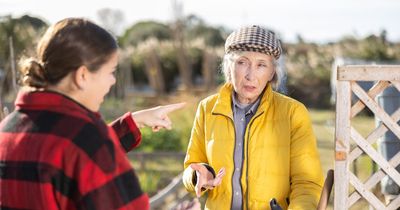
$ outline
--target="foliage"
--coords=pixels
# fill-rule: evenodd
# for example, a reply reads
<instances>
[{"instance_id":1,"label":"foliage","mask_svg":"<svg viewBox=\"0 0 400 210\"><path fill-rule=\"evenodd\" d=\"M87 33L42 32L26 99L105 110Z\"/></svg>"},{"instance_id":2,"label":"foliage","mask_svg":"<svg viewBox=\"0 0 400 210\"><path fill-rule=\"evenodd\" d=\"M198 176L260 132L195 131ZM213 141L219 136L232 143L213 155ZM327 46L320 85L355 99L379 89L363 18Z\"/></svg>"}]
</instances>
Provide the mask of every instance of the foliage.
<instances>
[{"instance_id":1,"label":"foliage","mask_svg":"<svg viewBox=\"0 0 400 210\"><path fill-rule=\"evenodd\" d=\"M137 151L153 152L154 151L180 151L182 147L180 140L180 134L178 131L174 130L162 130L157 132L153 132L150 128L144 128L142 129L141 130L142 136L142 140L141 144L137 149Z\"/></svg>"},{"instance_id":2,"label":"foliage","mask_svg":"<svg viewBox=\"0 0 400 210\"><path fill-rule=\"evenodd\" d=\"M202 66L203 54L203 50L197 47L192 47L188 49L188 55L190 59L192 66L193 71L192 74L192 80L193 80L197 77L201 77L202 75Z\"/></svg>"},{"instance_id":3,"label":"foliage","mask_svg":"<svg viewBox=\"0 0 400 210\"><path fill-rule=\"evenodd\" d=\"M174 48L172 43L167 41L167 42L158 43L155 46L143 44L138 46L132 55L132 62L131 66L133 74L133 79L135 84L142 85L147 84L148 80L147 76L144 62L148 54L151 50L151 48L155 48L155 51L159 57L167 92L171 92L172 90L176 89L177 85L177 81L179 77L176 48ZM196 77L201 77L202 73L202 62L203 50L196 46L189 46L188 50L188 57L190 62L193 69L193 79Z\"/></svg>"},{"instance_id":4,"label":"foliage","mask_svg":"<svg viewBox=\"0 0 400 210\"><path fill-rule=\"evenodd\" d=\"M379 37L372 35L362 40L361 46L362 48L360 57L363 59L367 60L380 61L388 61L395 60L394 56L390 54L388 50L389 48L388 43L383 36Z\"/></svg>"},{"instance_id":5,"label":"foliage","mask_svg":"<svg viewBox=\"0 0 400 210\"><path fill-rule=\"evenodd\" d=\"M14 52L15 64L21 56L33 56L34 52L35 46L40 36L44 31L47 26L45 22L38 18L25 15L18 18L14 18L10 16L6 16L0 17L0 75L5 74L4 84L0 83L0 90L1 88L4 94L10 91L10 86L12 81L11 77L10 48L10 38L12 38L12 44ZM1 73L1 70L6 71ZM0 81L1 82L1 76Z\"/></svg>"},{"instance_id":6,"label":"foliage","mask_svg":"<svg viewBox=\"0 0 400 210\"><path fill-rule=\"evenodd\" d=\"M169 116L173 124L172 130L162 130L158 132L154 132L149 128L141 129L142 135L142 141L141 145L137 149L140 151L152 152L153 151L173 151L182 152L186 151L187 146L189 141L192 127L193 120L196 112L197 104L201 97L196 97L192 95L186 95L180 97L178 101L184 101L188 104L183 109L173 112Z\"/></svg>"},{"instance_id":7,"label":"foliage","mask_svg":"<svg viewBox=\"0 0 400 210\"><path fill-rule=\"evenodd\" d=\"M144 192L145 192L151 195L154 195L159 187L165 187L163 186L159 186L160 178L162 174L161 172L139 171L138 173L138 177L140 181L140 186Z\"/></svg>"},{"instance_id":8,"label":"foliage","mask_svg":"<svg viewBox=\"0 0 400 210\"><path fill-rule=\"evenodd\" d=\"M399 56L394 53L396 48L395 44L389 42L386 38L386 32L384 29L379 36L371 35L359 40L353 37L348 36L343 38L338 42L338 46L340 46L341 51L344 56L347 57L366 60L379 62L382 61L389 61L398 60Z\"/></svg>"},{"instance_id":9,"label":"foliage","mask_svg":"<svg viewBox=\"0 0 400 210\"><path fill-rule=\"evenodd\" d=\"M178 65L177 53L175 48L173 47L171 43L166 43L162 45L161 45L157 51L159 53L161 68L163 73L164 81L166 85L166 89L168 93L169 92L175 89L176 89L177 85L178 85L176 81L179 74Z\"/></svg>"},{"instance_id":10,"label":"foliage","mask_svg":"<svg viewBox=\"0 0 400 210\"><path fill-rule=\"evenodd\" d=\"M288 75L288 83L289 95L305 103L307 106L319 108L326 108L330 107L330 97L331 93L330 86L330 81L332 64L336 56L361 60L383 64L390 64L395 61L400 62L400 51L398 48L399 44L389 42L386 38L386 32L382 31L380 35L371 35L361 39L358 39L352 36L345 36L336 43L319 44L311 43L307 43L299 36L298 43L285 45L286 53L286 64Z\"/></svg>"},{"instance_id":11,"label":"foliage","mask_svg":"<svg viewBox=\"0 0 400 210\"><path fill-rule=\"evenodd\" d=\"M298 34L297 43L289 43L284 45L284 63L288 76L288 94L311 107L326 108L330 106L329 100L331 92L330 87L331 66L336 56L370 60L382 64L390 64L400 60L400 43L394 43L387 40L387 33L384 29L380 34L363 37L345 36L338 41L324 44L319 44L307 42ZM163 23L155 21L141 21L128 28L119 39L120 44L126 55L130 55L130 63L126 69L131 71L134 83L136 87L140 86L144 87L149 83L145 70L145 63L150 50L154 50L159 58L164 80L166 85L166 91L170 93L177 89L181 80L179 75L177 53L171 29L174 27L174 23ZM228 34L229 30L222 27L209 26L204 20L194 15L189 15L182 19L183 40L188 59L192 69L192 80L196 87L203 82L202 68L204 57L204 51L214 51L212 54L219 63L223 54L223 43ZM10 65L9 37L12 36L16 60L23 55L33 55L34 49L38 39L48 25L40 19L26 15L19 18L13 18L9 16L0 17L0 72L0 76L4 77L4 72L8 72ZM116 11L114 14L103 10L103 16L112 19L104 22L110 23L123 16ZM10 74L7 74L2 91L8 91L10 84ZM220 73L217 78L217 84L223 81ZM149 45L150 40L154 40L153 45Z\"/></svg>"},{"instance_id":12,"label":"foliage","mask_svg":"<svg viewBox=\"0 0 400 210\"><path fill-rule=\"evenodd\" d=\"M147 58L151 52L152 48L156 48L154 50L157 54L160 60L160 63L163 74L163 76L166 86L167 92L175 88L176 83L173 82L178 74L179 76L178 70L177 57L176 59L177 54L175 49L169 41L164 43L154 45L156 46L146 45L146 44L138 46L132 55L132 70L134 83L139 85L143 85L148 83L148 79L146 73L145 64L144 62Z\"/></svg>"},{"instance_id":13,"label":"foliage","mask_svg":"<svg viewBox=\"0 0 400 210\"><path fill-rule=\"evenodd\" d=\"M326 52L326 49L322 49L318 46L314 44L299 43L294 45L286 45L287 51L287 61L286 66L288 74L288 93L291 97L296 98L310 107L321 108L326 108L330 106L330 76L331 72L330 70L333 57Z\"/></svg>"},{"instance_id":14,"label":"foliage","mask_svg":"<svg viewBox=\"0 0 400 210\"><path fill-rule=\"evenodd\" d=\"M13 41L14 51L16 55L20 55L25 50L32 52L37 41L41 34L47 26L45 22L38 18L33 17L26 15L19 18L14 18L10 16L6 16L0 17L0 63L5 63L9 58L10 51L9 50L9 38L12 37Z\"/></svg>"},{"instance_id":15,"label":"foliage","mask_svg":"<svg viewBox=\"0 0 400 210\"><path fill-rule=\"evenodd\" d=\"M198 17L194 15L190 15L186 17L187 38L190 40L194 40L199 38L203 39L206 46L223 46L225 41L226 34L223 32L225 32L223 28L218 28L206 25L203 20Z\"/></svg>"},{"instance_id":16,"label":"foliage","mask_svg":"<svg viewBox=\"0 0 400 210\"><path fill-rule=\"evenodd\" d=\"M145 54L139 51L135 51L132 55L132 60L131 67L134 84L138 86L141 86L149 83L145 70L145 66L144 62L145 58Z\"/></svg>"},{"instance_id":17,"label":"foliage","mask_svg":"<svg viewBox=\"0 0 400 210\"><path fill-rule=\"evenodd\" d=\"M140 183L141 189L145 192L150 196L152 196L156 194L158 190L165 188L171 181L171 179L177 176L182 170L183 163L183 159L169 156L158 156L156 155L150 158L143 159L143 162L133 158L130 159L134 169L138 175Z\"/></svg>"},{"instance_id":18,"label":"foliage","mask_svg":"<svg viewBox=\"0 0 400 210\"><path fill-rule=\"evenodd\" d=\"M135 24L126 30L124 34L120 37L119 41L121 45L121 46L126 47L131 46L135 46L141 42L145 41L150 38L155 38L161 41L164 40L171 39L171 32L168 26L164 24L154 21L143 21Z\"/></svg>"}]
</instances>

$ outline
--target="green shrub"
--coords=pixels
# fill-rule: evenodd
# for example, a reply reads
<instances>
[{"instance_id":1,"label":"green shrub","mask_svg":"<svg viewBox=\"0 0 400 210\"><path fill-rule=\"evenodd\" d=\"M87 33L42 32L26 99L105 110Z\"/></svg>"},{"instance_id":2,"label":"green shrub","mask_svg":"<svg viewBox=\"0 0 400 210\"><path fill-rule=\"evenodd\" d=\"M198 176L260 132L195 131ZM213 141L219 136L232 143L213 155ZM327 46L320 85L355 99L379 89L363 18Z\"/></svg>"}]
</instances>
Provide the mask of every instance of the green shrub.
<instances>
[{"instance_id":1,"label":"green shrub","mask_svg":"<svg viewBox=\"0 0 400 210\"><path fill-rule=\"evenodd\" d=\"M150 128L143 128L142 130L141 128L142 137L142 141L140 145L137 149L136 151L143 151L147 152L160 151L180 151L182 147L181 142L181 138L180 140L181 134L176 130L161 130L157 132L153 132Z\"/></svg>"},{"instance_id":2,"label":"green shrub","mask_svg":"<svg viewBox=\"0 0 400 210\"><path fill-rule=\"evenodd\" d=\"M140 182L140 185L143 191L147 193L151 196L155 194L156 194L158 188L162 187L160 185L159 187L160 178L162 173L161 172L153 171L152 172L148 171L147 172L141 171L137 171Z\"/></svg>"}]
</instances>

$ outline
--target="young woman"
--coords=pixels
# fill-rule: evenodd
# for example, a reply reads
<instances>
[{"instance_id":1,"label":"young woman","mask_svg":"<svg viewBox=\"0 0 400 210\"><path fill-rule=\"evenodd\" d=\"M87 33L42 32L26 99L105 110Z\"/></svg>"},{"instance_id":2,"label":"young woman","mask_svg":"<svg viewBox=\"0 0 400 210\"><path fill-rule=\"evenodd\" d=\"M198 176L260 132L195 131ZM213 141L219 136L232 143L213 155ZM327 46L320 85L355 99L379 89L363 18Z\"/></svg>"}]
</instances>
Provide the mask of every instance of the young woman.
<instances>
[{"instance_id":1,"label":"young woman","mask_svg":"<svg viewBox=\"0 0 400 210\"><path fill-rule=\"evenodd\" d=\"M114 74L118 61L118 47L116 41L106 30L87 20L75 18L69 18L61 21L50 27L39 42L37 49L37 58L27 59L21 67L22 80L24 87L19 93L15 102L15 110L0 123L0 209L134 209L141 210L150 208L147 195L142 192L137 178L125 153L140 144L141 136L138 127L149 126L156 130L163 128L171 129L171 123L167 116L168 112L181 108L185 104L176 104L148 109L133 113L128 112L108 126L101 118L98 112L104 97L116 81Z\"/></svg>"}]
</instances>

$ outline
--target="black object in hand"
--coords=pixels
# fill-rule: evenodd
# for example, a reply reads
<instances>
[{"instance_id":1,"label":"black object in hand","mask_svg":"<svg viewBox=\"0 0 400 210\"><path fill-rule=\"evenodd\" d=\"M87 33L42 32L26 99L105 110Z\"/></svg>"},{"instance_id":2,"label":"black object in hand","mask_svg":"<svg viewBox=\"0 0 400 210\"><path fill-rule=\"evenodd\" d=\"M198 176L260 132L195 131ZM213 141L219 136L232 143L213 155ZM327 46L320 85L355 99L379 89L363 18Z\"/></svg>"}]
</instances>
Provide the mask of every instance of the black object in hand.
<instances>
[{"instance_id":1,"label":"black object in hand","mask_svg":"<svg viewBox=\"0 0 400 210\"><path fill-rule=\"evenodd\" d=\"M275 198L272 198L270 201L270 206L271 210L282 210L281 206L280 206Z\"/></svg>"}]
</instances>

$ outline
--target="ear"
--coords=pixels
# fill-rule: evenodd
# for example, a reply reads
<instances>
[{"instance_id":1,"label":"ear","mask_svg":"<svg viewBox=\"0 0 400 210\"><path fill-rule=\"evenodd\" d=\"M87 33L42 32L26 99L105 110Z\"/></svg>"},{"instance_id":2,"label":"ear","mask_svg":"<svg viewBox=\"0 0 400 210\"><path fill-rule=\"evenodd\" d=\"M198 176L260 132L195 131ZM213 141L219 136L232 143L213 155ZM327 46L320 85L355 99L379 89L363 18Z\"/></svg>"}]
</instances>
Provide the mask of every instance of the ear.
<instances>
[{"instance_id":1,"label":"ear","mask_svg":"<svg viewBox=\"0 0 400 210\"><path fill-rule=\"evenodd\" d=\"M74 77L74 81L79 90L82 90L86 87L89 75L89 71L86 66L80 66L75 72Z\"/></svg>"}]
</instances>

